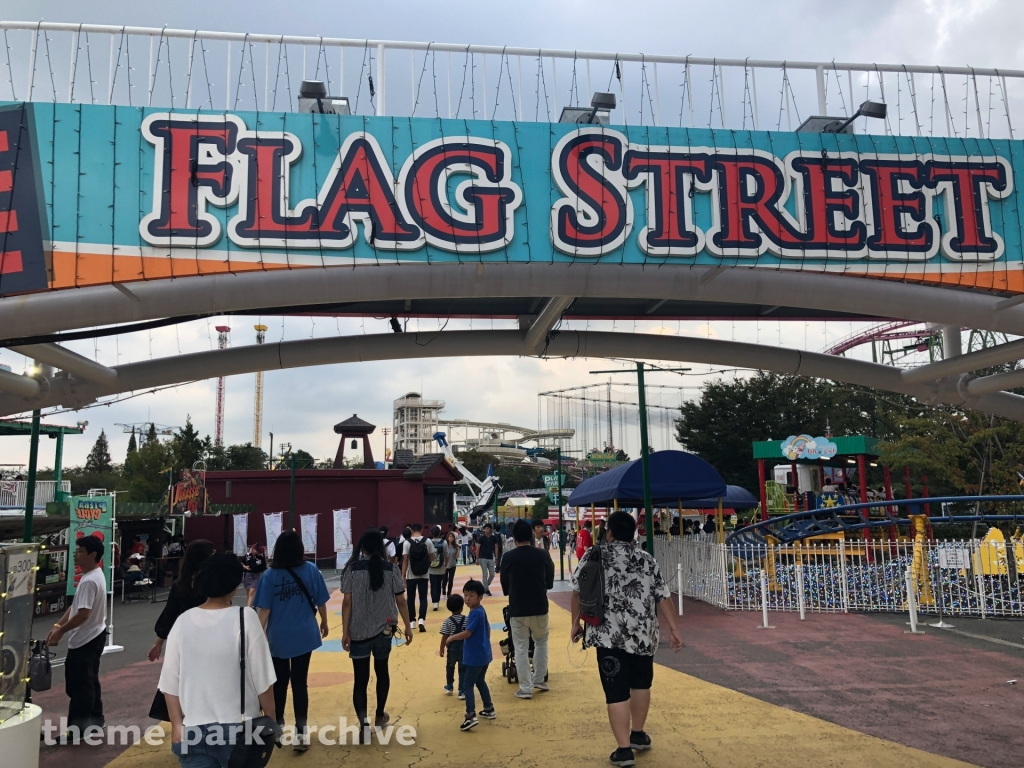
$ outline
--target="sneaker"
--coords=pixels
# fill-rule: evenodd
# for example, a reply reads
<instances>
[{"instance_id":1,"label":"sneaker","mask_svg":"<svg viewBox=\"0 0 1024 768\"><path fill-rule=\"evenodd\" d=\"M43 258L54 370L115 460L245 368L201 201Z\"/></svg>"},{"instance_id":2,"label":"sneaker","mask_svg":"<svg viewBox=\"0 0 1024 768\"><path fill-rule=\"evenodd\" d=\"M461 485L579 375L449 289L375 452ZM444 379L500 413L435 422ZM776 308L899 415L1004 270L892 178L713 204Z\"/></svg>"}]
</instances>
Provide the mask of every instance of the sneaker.
<instances>
[{"instance_id":1,"label":"sneaker","mask_svg":"<svg viewBox=\"0 0 1024 768\"><path fill-rule=\"evenodd\" d=\"M390 721L390 716L387 712L375 716L375 726L378 728L382 728L386 726Z\"/></svg>"},{"instance_id":2,"label":"sneaker","mask_svg":"<svg viewBox=\"0 0 1024 768\"><path fill-rule=\"evenodd\" d=\"M631 731L630 738L630 748L635 751L643 751L651 748L651 740L645 731Z\"/></svg>"},{"instance_id":3,"label":"sneaker","mask_svg":"<svg viewBox=\"0 0 1024 768\"><path fill-rule=\"evenodd\" d=\"M546 692L550 690L548 683L534 683L534 691L539 691Z\"/></svg>"},{"instance_id":4,"label":"sneaker","mask_svg":"<svg viewBox=\"0 0 1024 768\"><path fill-rule=\"evenodd\" d=\"M635 761L633 751L630 747L619 748L611 754L609 759L611 764L617 766L631 766L635 765Z\"/></svg>"},{"instance_id":5,"label":"sneaker","mask_svg":"<svg viewBox=\"0 0 1024 768\"><path fill-rule=\"evenodd\" d=\"M491 592L489 590L485 590L484 595L490 597L492 596Z\"/></svg>"},{"instance_id":6,"label":"sneaker","mask_svg":"<svg viewBox=\"0 0 1024 768\"><path fill-rule=\"evenodd\" d=\"M514 695L518 698L523 699L532 699L533 695L532 692L528 692L521 689L515 691Z\"/></svg>"},{"instance_id":7,"label":"sneaker","mask_svg":"<svg viewBox=\"0 0 1024 768\"><path fill-rule=\"evenodd\" d=\"M433 603L432 610L434 611L438 611L439 609L439 603Z\"/></svg>"},{"instance_id":8,"label":"sneaker","mask_svg":"<svg viewBox=\"0 0 1024 768\"><path fill-rule=\"evenodd\" d=\"M467 698L466 697L465 693L461 692L458 695L458 699L460 700L464 700Z\"/></svg>"},{"instance_id":9,"label":"sneaker","mask_svg":"<svg viewBox=\"0 0 1024 768\"><path fill-rule=\"evenodd\" d=\"M309 736L306 732L301 734L297 734L295 738L295 742L293 746L293 751L297 753L304 753L309 749L310 743Z\"/></svg>"},{"instance_id":10,"label":"sneaker","mask_svg":"<svg viewBox=\"0 0 1024 768\"><path fill-rule=\"evenodd\" d=\"M427 630L426 629L425 622L422 618L418 621L419 631L424 634Z\"/></svg>"},{"instance_id":11,"label":"sneaker","mask_svg":"<svg viewBox=\"0 0 1024 768\"><path fill-rule=\"evenodd\" d=\"M496 713L493 707L489 707L479 712L479 716L492 720L496 718Z\"/></svg>"},{"instance_id":12,"label":"sneaker","mask_svg":"<svg viewBox=\"0 0 1024 768\"><path fill-rule=\"evenodd\" d=\"M460 730L464 731L468 731L477 726L479 723L478 719L474 716L467 716L463 722L460 726Z\"/></svg>"},{"instance_id":13,"label":"sneaker","mask_svg":"<svg viewBox=\"0 0 1024 768\"><path fill-rule=\"evenodd\" d=\"M453 687L446 686L443 688L445 692L449 696L453 694Z\"/></svg>"}]
</instances>

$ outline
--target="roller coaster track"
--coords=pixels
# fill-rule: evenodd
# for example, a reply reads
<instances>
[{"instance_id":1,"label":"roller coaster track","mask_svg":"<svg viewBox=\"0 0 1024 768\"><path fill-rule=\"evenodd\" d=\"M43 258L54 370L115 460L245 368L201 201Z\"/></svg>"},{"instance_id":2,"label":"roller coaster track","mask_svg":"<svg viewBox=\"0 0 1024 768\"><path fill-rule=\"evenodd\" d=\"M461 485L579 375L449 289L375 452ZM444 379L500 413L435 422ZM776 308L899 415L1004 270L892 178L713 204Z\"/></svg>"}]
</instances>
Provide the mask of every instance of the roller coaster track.
<instances>
[{"instance_id":1,"label":"roller coaster track","mask_svg":"<svg viewBox=\"0 0 1024 768\"><path fill-rule=\"evenodd\" d=\"M871 528L910 524L909 518L893 515L893 507L909 507L911 514L920 514L925 504L938 505L949 503L1024 503L1024 495L1001 496L953 496L866 502L829 508L822 508L776 517L736 531L727 537L726 543L736 546L764 546L770 537L785 544L824 534L848 533ZM981 522L1024 522L1024 507L1019 514L929 515L931 525ZM864 510L880 508L884 511L884 517L864 519Z\"/></svg>"}]
</instances>

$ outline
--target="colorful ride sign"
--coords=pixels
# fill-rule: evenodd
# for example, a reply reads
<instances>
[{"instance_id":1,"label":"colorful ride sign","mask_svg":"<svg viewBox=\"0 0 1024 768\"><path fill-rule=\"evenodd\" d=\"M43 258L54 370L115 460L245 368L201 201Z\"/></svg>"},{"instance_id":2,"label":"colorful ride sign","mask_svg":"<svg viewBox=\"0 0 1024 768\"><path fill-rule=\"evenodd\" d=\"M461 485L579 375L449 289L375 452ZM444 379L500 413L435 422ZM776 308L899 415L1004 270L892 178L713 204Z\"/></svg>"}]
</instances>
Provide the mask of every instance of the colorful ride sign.
<instances>
[{"instance_id":1,"label":"colorful ride sign","mask_svg":"<svg viewBox=\"0 0 1024 768\"><path fill-rule=\"evenodd\" d=\"M208 274L317 266L480 260L515 263L591 261L807 270L1024 292L1021 201L1013 182L1024 166L1021 143L1008 140L714 130L641 126L611 127L523 122L321 115L307 113L171 111L102 105L11 103L0 109L0 294Z\"/></svg>"},{"instance_id":2,"label":"colorful ride sign","mask_svg":"<svg viewBox=\"0 0 1024 768\"><path fill-rule=\"evenodd\" d=\"M809 435L803 434L789 437L782 443L781 450L782 455L791 461L804 460L830 459L836 456L839 450L835 443L824 437L813 438Z\"/></svg>"},{"instance_id":3,"label":"colorful ride sign","mask_svg":"<svg viewBox=\"0 0 1024 768\"><path fill-rule=\"evenodd\" d=\"M113 530L114 520L114 497L110 495L103 496L72 497L70 501L70 525L68 538L70 550L73 555L76 541L86 536L96 536L102 541L105 551L100 567L109 579L112 570L108 565L114 562L113 550L114 538ZM78 567L74 566L74 576L67 581L67 595L73 595L82 574Z\"/></svg>"}]
</instances>

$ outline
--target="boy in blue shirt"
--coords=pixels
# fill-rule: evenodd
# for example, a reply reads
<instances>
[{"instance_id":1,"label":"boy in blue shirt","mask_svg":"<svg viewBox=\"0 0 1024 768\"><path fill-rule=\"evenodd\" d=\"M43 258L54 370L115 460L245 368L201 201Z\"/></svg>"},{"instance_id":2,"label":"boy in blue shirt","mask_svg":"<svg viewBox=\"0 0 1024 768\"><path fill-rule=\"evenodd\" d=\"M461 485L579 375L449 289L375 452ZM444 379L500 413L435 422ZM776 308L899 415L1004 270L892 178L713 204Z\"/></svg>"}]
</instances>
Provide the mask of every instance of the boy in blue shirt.
<instances>
[{"instance_id":1,"label":"boy in blue shirt","mask_svg":"<svg viewBox=\"0 0 1024 768\"><path fill-rule=\"evenodd\" d=\"M466 699L466 716L459 730L468 731L480 723L476 717L474 687L479 690L484 708L479 712L480 716L489 719L495 719L496 715L485 679L487 668L493 657L490 639L490 624L486 613L481 604L485 589L480 581L470 580L465 584L463 594L466 607L470 609L465 629L461 632L446 636L445 645L463 641L462 657L464 668L464 691Z\"/></svg>"}]
</instances>

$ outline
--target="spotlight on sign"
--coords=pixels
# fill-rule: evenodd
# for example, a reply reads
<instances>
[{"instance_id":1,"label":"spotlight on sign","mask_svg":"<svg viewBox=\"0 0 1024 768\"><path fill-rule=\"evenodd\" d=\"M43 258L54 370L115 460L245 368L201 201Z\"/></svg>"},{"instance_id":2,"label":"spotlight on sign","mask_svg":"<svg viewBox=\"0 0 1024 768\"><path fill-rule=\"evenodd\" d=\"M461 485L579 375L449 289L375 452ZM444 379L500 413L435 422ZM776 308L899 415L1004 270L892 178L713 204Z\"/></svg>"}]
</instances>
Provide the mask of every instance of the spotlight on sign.
<instances>
[{"instance_id":1,"label":"spotlight on sign","mask_svg":"<svg viewBox=\"0 0 1024 768\"><path fill-rule=\"evenodd\" d=\"M850 118L840 118L824 116L813 116L808 118L798 127L797 132L811 133L852 134L851 125L860 116L879 119L885 119L887 112L887 106L884 102L868 101L862 103L856 112Z\"/></svg>"},{"instance_id":2,"label":"spotlight on sign","mask_svg":"<svg viewBox=\"0 0 1024 768\"><path fill-rule=\"evenodd\" d=\"M298 104L298 112L343 115L350 115L351 111L348 98L343 96L328 96L323 81L303 80L299 91Z\"/></svg>"},{"instance_id":3,"label":"spotlight on sign","mask_svg":"<svg viewBox=\"0 0 1024 768\"><path fill-rule=\"evenodd\" d=\"M590 108L582 107L564 107L559 119L559 123L595 124L608 125L610 112L616 107L616 98L613 93L597 92L593 95Z\"/></svg>"}]
</instances>

